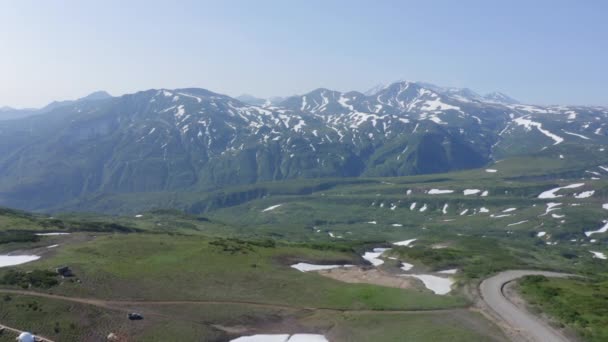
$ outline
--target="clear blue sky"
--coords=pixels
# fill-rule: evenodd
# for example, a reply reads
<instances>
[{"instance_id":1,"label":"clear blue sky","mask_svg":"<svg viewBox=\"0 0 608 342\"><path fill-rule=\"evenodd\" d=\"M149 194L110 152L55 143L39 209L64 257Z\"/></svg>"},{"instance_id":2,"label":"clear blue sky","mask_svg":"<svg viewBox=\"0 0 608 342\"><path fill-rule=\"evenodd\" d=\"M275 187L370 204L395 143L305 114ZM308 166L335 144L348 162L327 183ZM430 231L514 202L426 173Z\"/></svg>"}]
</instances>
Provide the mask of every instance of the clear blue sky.
<instances>
[{"instance_id":1,"label":"clear blue sky","mask_svg":"<svg viewBox=\"0 0 608 342\"><path fill-rule=\"evenodd\" d=\"M244 93L263 97L301 93L320 87L342 90L365 90L376 84L401 79L426 81L447 86L468 87L481 92L499 90L528 103L548 103L608 105L608 1L543 1L404 1L311 0L293 1L85 1L50 1L0 0L0 104L20 107L41 106L52 100L76 98L96 90L105 90L116 95L152 88L201 87L235 96Z\"/></svg>"}]
</instances>

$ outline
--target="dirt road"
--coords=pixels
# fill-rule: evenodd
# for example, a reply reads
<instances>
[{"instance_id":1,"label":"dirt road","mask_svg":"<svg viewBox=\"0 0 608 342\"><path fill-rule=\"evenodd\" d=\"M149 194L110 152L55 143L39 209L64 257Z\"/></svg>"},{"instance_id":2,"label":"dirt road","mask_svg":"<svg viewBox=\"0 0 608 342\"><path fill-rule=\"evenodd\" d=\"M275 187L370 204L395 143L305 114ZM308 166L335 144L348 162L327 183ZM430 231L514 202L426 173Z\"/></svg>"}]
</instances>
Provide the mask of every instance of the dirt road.
<instances>
[{"instance_id":1,"label":"dirt road","mask_svg":"<svg viewBox=\"0 0 608 342\"><path fill-rule=\"evenodd\" d=\"M524 339L531 342L543 342L547 341L558 342L568 342L571 341L559 331L550 326L545 322L531 313L520 308L507 299L504 293L504 289L505 285L519 278L529 275L541 275L549 277L567 277L572 275L567 274L541 271L521 270L513 270L500 273L483 281L480 286L480 292L483 300L492 311L496 314L510 327L516 331L520 335L517 339Z\"/></svg>"}]
</instances>

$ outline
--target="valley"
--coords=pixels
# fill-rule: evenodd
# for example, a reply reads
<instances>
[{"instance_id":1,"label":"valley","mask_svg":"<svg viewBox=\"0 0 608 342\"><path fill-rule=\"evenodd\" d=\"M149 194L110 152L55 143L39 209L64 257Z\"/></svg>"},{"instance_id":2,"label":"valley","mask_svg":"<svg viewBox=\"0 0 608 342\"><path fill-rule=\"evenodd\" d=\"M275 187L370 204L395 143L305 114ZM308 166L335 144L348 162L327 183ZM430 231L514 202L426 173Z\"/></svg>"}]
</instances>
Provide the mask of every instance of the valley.
<instances>
[{"instance_id":1,"label":"valley","mask_svg":"<svg viewBox=\"0 0 608 342\"><path fill-rule=\"evenodd\" d=\"M503 334L490 314L480 314L478 287L482 280L504 270L531 269L564 272L583 276L594 286L602 286L606 278L605 244L606 186L599 160L580 163L581 153L568 159L553 158L568 151L547 149L534 158L548 163L525 163L525 157L510 158L482 168L452 173L402 177L323 180L299 180L234 187L200 197L193 193L174 194L171 200L176 209L153 209L155 202L146 196L112 196L108 203L129 208L128 214L110 215L98 213L34 214L5 209L1 214L2 236L0 254L37 255L42 258L19 265L0 269L0 283L13 268L24 271L49 270L67 264L77 277L61 279L51 286L25 289L5 283L0 291L6 299L0 323L36 332L55 340L97 339L112 333L137 339L160 340L169 335L223 341L254 334L319 334L331 341L400 340L407 335L418 340L473 340L505 341L511 338L507 329ZM580 333L593 342L605 332L591 320ZM313 269L318 265L354 265L347 268L302 272L292 267L299 263ZM145 318L141 323L126 320L126 312L141 312ZM75 311L59 313L65 305L73 306ZM53 319L31 320L33 314ZM551 174L572 176L556 179ZM97 337L84 334L92 329Z\"/></svg>"}]
</instances>

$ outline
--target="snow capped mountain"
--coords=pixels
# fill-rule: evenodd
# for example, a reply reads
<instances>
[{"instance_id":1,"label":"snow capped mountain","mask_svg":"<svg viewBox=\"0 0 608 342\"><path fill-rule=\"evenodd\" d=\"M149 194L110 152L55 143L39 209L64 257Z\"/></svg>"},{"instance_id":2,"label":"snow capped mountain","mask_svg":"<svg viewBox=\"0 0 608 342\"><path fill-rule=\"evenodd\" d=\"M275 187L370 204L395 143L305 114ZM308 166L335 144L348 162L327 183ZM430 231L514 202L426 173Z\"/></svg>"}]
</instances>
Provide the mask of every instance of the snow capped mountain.
<instances>
[{"instance_id":1,"label":"snow capped mountain","mask_svg":"<svg viewBox=\"0 0 608 342\"><path fill-rule=\"evenodd\" d=\"M149 90L117 97L96 94L92 99L73 101L49 108L45 115L0 122L0 204L34 209L93 193L198 190L213 189L219 186L306 177L390 176L442 172L483 166L493 158L537 152L551 147L572 144L607 145L608 109L602 107L538 106L516 104L506 96L492 95L489 100L467 89L441 88L418 82L401 81L380 88L371 95L354 91L342 92L322 88L275 103L253 101L245 96L238 99L197 88Z\"/></svg>"},{"instance_id":2,"label":"snow capped mountain","mask_svg":"<svg viewBox=\"0 0 608 342\"><path fill-rule=\"evenodd\" d=\"M483 96L483 99L487 102L493 102L503 104L519 104L519 101L516 100L500 92L492 92Z\"/></svg>"}]
</instances>

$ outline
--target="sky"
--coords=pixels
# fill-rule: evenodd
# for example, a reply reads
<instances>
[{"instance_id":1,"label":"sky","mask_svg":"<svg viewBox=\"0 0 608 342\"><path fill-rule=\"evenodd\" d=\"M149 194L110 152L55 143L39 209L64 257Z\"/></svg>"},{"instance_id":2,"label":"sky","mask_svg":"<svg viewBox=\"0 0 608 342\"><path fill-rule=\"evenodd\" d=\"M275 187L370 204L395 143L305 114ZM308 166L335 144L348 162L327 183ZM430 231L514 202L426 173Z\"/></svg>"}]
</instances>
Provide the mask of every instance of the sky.
<instances>
[{"instance_id":1,"label":"sky","mask_svg":"<svg viewBox=\"0 0 608 342\"><path fill-rule=\"evenodd\" d=\"M571 1L554 0L516 1L420 1L298 0L146 1L85 0L61 1L1 0L0 5L0 106L40 107L54 100L76 99L99 89L117 95L155 88L199 87L234 96L245 93L260 97L301 94L320 87L344 91L355 90L364 91L376 85L399 80L424 81L443 86L467 87L480 92L501 91L525 103L550 104L608 105L608 1L599 0Z\"/></svg>"}]
</instances>

